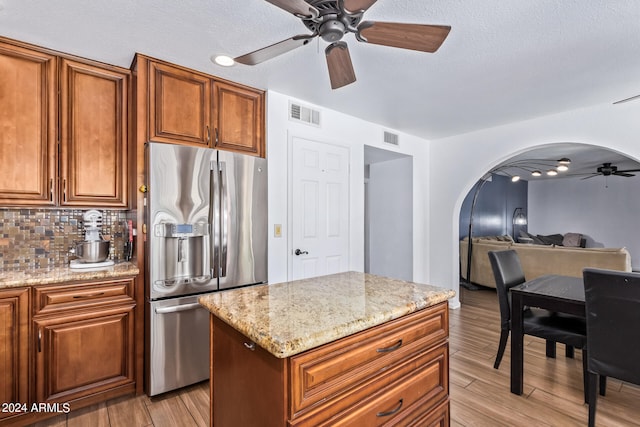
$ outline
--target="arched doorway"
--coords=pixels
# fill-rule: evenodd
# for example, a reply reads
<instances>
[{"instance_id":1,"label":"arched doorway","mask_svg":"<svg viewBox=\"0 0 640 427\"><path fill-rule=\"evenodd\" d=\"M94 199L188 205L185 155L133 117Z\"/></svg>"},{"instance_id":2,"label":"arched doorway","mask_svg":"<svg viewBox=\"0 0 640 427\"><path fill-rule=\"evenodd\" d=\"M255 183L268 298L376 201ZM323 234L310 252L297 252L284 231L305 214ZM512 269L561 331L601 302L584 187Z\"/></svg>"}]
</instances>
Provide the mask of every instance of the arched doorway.
<instances>
[{"instance_id":1,"label":"arched doorway","mask_svg":"<svg viewBox=\"0 0 640 427\"><path fill-rule=\"evenodd\" d=\"M632 268L640 268L640 245L635 232L637 219L635 214L640 208L640 163L632 158L604 147L575 143L556 143L533 148L510 158L496 165L489 184L483 182L482 188L477 192L478 185L473 186L462 204L459 214L459 234L461 239L467 236L470 219L469 205L473 195L477 193L478 202L473 217L475 228L472 236L501 237L509 234L515 241L528 235L539 236L564 236L569 233L582 235L585 247L600 248L627 248L630 254ZM525 165L527 160L542 159L553 161L565 157L572 159L569 170L554 177L546 176L544 169L541 177L531 176L531 171L542 168L504 168L510 164ZM483 281L493 277L491 272L477 273L475 281L473 270L470 274L472 284L484 285ZM520 207L526 213L526 225L518 227L515 222L516 212ZM463 252L461 260L461 278L466 276L466 248L460 248L459 253ZM510 179L517 171L523 178L515 184ZM484 174L480 182L488 178ZM461 286L467 282L461 279ZM523 236L517 231L524 231Z\"/></svg>"}]
</instances>

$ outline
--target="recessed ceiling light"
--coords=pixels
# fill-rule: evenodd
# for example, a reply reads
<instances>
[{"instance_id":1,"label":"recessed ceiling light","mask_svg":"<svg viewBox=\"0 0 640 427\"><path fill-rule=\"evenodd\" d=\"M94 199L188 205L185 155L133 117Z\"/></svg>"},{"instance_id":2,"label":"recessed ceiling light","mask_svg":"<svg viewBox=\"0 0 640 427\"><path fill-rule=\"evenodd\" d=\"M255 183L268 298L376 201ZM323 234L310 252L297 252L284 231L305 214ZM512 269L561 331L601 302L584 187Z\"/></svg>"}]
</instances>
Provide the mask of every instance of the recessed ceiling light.
<instances>
[{"instance_id":1,"label":"recessed ceiling light","mask_svg":"<svg viewBox=\"0 0 640 427\"><path fill-rule=\"evenodd\" d=\"M226 67L230 67L234 65L235 63L234 59L227 55L214 55L211 57L211 61L218 65Z\"/></svg>"},{"instance_id":2,"label":"recessed ceiling light","mask_svg":"<svg viewBox=\"0 0 640 427\"><path fill-rule=\"evenodd\" d=\"M551 169L546 172L548 176L553 176L557 175L558 172L554 169Z\"/></svg>"},{"instance_id":3,"label":"recessed ceiling light","mask_svg":"<svg viewBox=\"0 0 640 427\"><path fill-rule=\"evenodd\" d=\"M571 161L570 159L565 157L566 158L562 158L558 160L558 163L567 165L571 163Z\"/></svg>"},{"instance_id":4,"label":"recessed ceiling light","mask_svg":"<svg viewBox=\"0 0 640 427\"><path fill-rule=\"evenodd\" d=\"M537 170L534 171L530 174L535 177L538 177L542 175L541 171Z\"/></svg>"},{"instance_id":5,"label":"recessed ceiling light","mask_svg":"<svg viewBox=\"0 0 640 427\"><path fill-rule=\"evenodd\" d=\"M512 182L516 182L520 180L520 176L516 175L514 176L512 176L511 179Z\"/></svg>"},{"instance_id":6,"label":"recessed ceiling light","mask_svg":"<svg viewBox=\"0 0 640 427\"><path fill-rule=\"evenodd\" d=\"M559 164L556 168L557 171L560 172L564 172L568 170L569 169L567 165L565 164Z\"/></svg>"}]
</instances>

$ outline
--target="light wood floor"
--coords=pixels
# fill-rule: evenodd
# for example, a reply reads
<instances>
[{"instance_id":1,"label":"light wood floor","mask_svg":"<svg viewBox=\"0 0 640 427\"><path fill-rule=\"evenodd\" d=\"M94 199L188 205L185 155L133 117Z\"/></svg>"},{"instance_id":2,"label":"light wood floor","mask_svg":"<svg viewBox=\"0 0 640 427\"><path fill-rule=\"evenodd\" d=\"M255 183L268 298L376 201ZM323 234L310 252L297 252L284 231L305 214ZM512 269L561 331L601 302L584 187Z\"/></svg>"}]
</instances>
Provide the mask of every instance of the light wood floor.
<instances>
[{"instance_id":1,"label":"light wood floor","mask_svg":"<svg viewBox=\"0 0 640 427\"><path fill-rule=\"evenodd\" d=\"M509 392L509 377L510 357L509 344L499 370L492 369L499 336L499 316L495 291L491 290L470 291L462 289L462 308L450 311L450 370L451 426L585 426L587 422L587 407L583 402L581 352L576 350L576 359L565 359L563 350L559 345L556 359L546 359L544 341L525 336L525 359L524 394L520 397ZM209 390L206 382L154 398L143 396L116 399L36 424L36 426L79 427L143 427L208 426ZM640 426L640 388L609 379L606 398L600 397L598 403L597 426Z\"/></svg>"}]
</instances>

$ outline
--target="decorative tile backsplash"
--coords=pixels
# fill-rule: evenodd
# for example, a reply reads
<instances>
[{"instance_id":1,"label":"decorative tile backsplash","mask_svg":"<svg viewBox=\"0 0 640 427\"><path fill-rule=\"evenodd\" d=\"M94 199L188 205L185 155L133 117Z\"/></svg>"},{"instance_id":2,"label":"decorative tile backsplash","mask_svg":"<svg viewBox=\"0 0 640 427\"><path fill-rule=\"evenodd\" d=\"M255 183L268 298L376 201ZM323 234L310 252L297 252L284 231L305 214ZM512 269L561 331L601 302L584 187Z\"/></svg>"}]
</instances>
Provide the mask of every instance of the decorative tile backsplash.
<instances>
[{"instance_id":1,"label":"decorative tile backsplash","mask_svg":"<svg viewBox=\"0 0 640 427\"><path fill-rule=\"evenodd\" d=\"M74 209L18 209L0 208L0 272L20 271L44 268L60 267L68 265L70 258L69 250L75 241L84 240L84 230L82 217L86 210ZM102 210L102 234L105 239L111 241L109 258L116 261L124 259L124 245L127 235L127 219L131 219L128 211L108 210Z\"/></svg>"}]
</instances>

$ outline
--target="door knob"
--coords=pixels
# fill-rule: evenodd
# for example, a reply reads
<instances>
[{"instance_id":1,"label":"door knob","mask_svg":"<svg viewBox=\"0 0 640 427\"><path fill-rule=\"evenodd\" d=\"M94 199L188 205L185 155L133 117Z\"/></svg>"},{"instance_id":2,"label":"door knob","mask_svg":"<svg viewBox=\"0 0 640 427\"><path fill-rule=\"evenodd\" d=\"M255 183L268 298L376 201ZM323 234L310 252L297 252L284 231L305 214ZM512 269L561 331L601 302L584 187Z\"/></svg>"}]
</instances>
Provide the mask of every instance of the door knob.
<instances>
[{"instance_id":1,"label":"door knob","mask_svg":"<svg viewBox=\"0 0 640 427\"><path fill-rule=\"evenodd\" d=\"M294 254L298 256L301 255L308 254L308 252L306 251L301 251L300 249L296 249L294 252Z\"/></svg>"}]
</instances>

